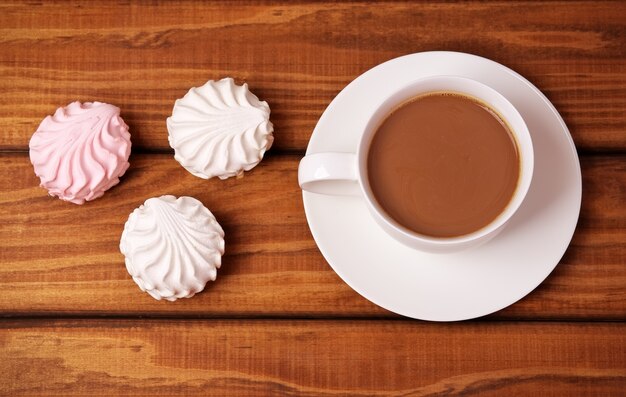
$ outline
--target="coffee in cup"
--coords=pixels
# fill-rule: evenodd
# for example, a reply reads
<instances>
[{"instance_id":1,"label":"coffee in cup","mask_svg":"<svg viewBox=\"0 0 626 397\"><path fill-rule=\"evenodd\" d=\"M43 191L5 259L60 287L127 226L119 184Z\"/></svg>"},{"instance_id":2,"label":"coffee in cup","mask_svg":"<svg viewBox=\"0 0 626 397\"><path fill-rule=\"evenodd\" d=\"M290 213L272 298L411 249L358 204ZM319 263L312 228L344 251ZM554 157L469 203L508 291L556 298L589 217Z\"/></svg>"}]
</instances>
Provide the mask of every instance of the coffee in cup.
<instances>
[{"instance_id":1,"label":"coffee in cup","mask_svg":"<svg viewBox=\"0 0 626 397\"><path fill-rule=\"evenodd\" d=\"M517 187L520 170L520 159L515 138L508 125L497 112L476 98L453 92L431 92L413 98L403 103L387 115L375 132L370 144L367 163L367 177L374 196L381 208L393 219L413 232L432 237L456 237L472 233L490 224L508 205Z\"/></svg>"}]
</instances>

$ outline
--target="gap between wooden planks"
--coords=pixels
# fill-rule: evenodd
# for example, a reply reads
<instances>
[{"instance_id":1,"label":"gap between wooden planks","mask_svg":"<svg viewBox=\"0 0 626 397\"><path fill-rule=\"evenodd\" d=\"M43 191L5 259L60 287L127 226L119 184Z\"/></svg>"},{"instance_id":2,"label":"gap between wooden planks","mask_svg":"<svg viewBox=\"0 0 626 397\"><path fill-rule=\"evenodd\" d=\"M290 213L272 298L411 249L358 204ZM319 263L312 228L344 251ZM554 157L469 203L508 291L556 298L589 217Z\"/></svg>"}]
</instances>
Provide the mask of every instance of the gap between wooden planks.
<instances>
[{"instance_id":1,"label":"gap between wooden planks","mask_svg":"<svg viewBox=\"0 0 626 397\"><path fill-rule=\"evenodd\" d=\"M6 381L0 382L0 392L7 395L65 395L156 394L220 396L224 395L381 396L431 396L444 394L451 396L527 396L541 390L541 396L622 396L626 385L626 323L487 323L427 324L410 321L178 321L114 320L83 321L37 320L0 322L0 371Z\"/></svg>"},{"instance_id":2,"label":"gap between wooden planks","mask_svg":"<svg viewBox=\"0 0 626 397\"><path fill-rule=\"evenodd\" d=\"M79 206L48 197L34 175L26 153L0 155L0 263L0 313L5 316L81 316L100 315L123 316L273 317L384 317L392 315L361 297L340 280L321 256L307 228L296 172L300 156L270 154L265 160L242 179L204 181L189 174L168 154L140 154L131 156L131 167L119 185L94 202ZM582 157L582 167L585 189L581 218L571 246L554 272L539 288L521 301L490 317L505 319L593 319L624 320L626 316L626 274L625 261L626 199L626 156ZM158 302L139 290L127 274L118 246L120 234L129 213L147 198L163 194L190 195L199 199L213 211L226 231L226 254L216 282L192 299L173 302Z\"/></svg>"}]
</instances>

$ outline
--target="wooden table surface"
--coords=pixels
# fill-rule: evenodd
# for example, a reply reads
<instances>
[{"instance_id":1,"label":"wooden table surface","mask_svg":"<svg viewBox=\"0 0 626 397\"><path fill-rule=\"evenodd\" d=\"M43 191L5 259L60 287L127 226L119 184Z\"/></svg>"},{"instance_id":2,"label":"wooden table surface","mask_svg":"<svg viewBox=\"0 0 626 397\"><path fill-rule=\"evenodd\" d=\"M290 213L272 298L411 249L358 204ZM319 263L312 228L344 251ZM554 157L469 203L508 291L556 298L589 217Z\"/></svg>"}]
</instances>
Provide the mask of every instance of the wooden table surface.
<instances>
[{"instance_id":1,"label":"wooden table surface","mask_svg":"<svg viewBox=\"0 0 626 397\"><path fill-rule=\"evenodd\" d=\"M84 3L24 1L0 3L0 395L192 394L223 396L227 395L578 396L625 396L626 390L626 5L622 2L522 2L450 3L232 2L104 2ZM584 193L580 219L573 241L558 267L540 287L519 302L493 315L467 322L438 324L400 318L370 303L343 283L321 256L306 224L296 170L316 122L333 97L361 72L399 55L430 50L462 51L488 57L521 73L546 94L567 122L581 157ZM126 272L117 244L127 215L147 198L166 194L197 197L215 213L227 234L227 251L217 281L196 297L175 302L156 301L139 290ZM248 83L252 90L271 105L276 143L261 164L241 179L204 181L189 174L172 158L165 123L175 101L190 88L227 75ZM79 207L50 197L39 186L28 158L28 140L43 117L73 100L110 102L120 107L132 133L131 167L119 185L97 200Z\"/></svg>"}]
</instances>

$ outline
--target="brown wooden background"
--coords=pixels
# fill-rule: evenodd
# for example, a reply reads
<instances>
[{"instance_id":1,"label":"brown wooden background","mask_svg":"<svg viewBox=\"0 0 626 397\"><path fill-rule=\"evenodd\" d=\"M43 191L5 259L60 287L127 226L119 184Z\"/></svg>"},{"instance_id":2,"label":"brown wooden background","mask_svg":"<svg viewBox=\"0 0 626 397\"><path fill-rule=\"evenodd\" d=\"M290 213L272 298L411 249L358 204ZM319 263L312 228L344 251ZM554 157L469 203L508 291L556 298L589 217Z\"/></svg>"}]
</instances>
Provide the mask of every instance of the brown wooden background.
<instances>
[{"instance_id":1,"label":"brown wooden background","mask_svg":"<svg viewBox=\"0 0 626 397\"><path fill-rule=\"evenodd\" d=\"M351 3L333 2L75 2L28 1L0 3L0 374L0 395L188 394L225 395L580 396L626 396L626 5L622 2ZM306 224L295 170L316 122L331 99L355 77L375 65L400 55L427 50L459 50L491 58L516 70L541 88L564 116L581 155L584 195L580 221L571 245L557 269L538 289L515 305L485 318L461 323L437 324L398 318L360 297L338 278L320 255ZM161 303L140 292L125 270L117 242L128 214L147 198L164 194L191 195L203 201L216 215L227 233L227 253L217 281L191 300ZM264 161L241 180L198 180L177 164L167 143L166 120L174 101L190 88L227 75L249 83L252 90L271 105L276 142ZM44 116L72 101L100 100L118 105L131 129L133 145L130 170L120 184L98 200L80 207L45 196L28 160L28 140Z\"/></svg>"}]
</instances>

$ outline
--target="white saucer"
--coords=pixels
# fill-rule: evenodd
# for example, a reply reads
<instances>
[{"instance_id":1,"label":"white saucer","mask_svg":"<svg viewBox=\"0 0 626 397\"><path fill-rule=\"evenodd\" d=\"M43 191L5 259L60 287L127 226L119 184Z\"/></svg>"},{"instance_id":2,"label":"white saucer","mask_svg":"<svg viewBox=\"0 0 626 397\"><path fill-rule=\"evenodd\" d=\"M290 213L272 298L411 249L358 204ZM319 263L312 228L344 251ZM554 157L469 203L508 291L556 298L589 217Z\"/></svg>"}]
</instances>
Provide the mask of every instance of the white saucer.
<instances>
[{"instance_id":1,"label":"white saucer","mask_svg":"<svg viewBox=\"0 0 626 397\"><path fill-rule=\"evenodd\" d=\"M427 254L405 247L384 233L370 215L363 200L359 197L329 196L303 192L304 205L308 222L315 240L325 258L340 277L357 292L374 303L390 311L413 318L436 321L451 321L469 319L489 314L512 304L529 293L541 283L556 266L570 243L579 216L582 188L580 166L575 147L566 125L554 107L538 89L517 73L491 60L463 53L447 52L425 52L400 57L379 65L360 76L339 93L320 118L309 143L307 154L330 151L355 153L359 136L371 112L390 94L408 81L435 75L457 75L475 79L494 88L506 97L519 111L526 121L532 136L535 153L535 170L531 187L523 204L500 235L480 247L453 254Z\"/></svg>"}]
</instances>

